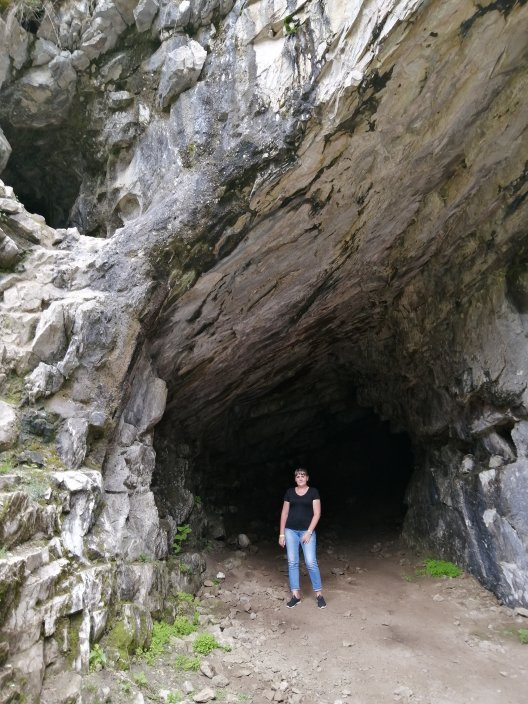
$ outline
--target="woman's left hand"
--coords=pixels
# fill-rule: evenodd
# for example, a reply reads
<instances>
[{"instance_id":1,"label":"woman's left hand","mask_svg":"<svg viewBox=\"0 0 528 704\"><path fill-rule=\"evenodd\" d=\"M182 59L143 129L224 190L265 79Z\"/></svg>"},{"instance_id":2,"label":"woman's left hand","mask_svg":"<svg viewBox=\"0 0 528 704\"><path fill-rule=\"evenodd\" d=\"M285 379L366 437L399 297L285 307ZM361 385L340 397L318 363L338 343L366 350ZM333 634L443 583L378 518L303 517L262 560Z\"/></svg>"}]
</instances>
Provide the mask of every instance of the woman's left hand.
<instances>
[{"instance_id":1,"label":"woman's left hand","mask_svg":"<svg viewBox=\"0 0 528 704\"><path fill-rule=\"evenodd\" d=\"M307 544L310 540L312 536L312 533L306 531L301 540L302 543Z\"/></svg>"}]
</instances>

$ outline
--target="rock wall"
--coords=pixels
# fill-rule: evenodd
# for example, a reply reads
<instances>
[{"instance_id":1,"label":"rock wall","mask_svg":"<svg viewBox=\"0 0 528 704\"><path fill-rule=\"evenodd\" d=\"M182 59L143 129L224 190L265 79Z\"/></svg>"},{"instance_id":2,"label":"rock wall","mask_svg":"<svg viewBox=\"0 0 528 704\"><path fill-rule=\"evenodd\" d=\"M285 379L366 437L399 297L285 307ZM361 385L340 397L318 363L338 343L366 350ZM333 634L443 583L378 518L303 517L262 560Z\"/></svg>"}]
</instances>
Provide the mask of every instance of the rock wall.
<instances>
[{"instance_id":1,"label":"rock wall","mask_svg":"<svg viewBox=\"0 0 528 704\"><path fill-rule=\"evenodd\" d=\"M11 186L0 186L1 449L7 470L2 505L31 519L1 524L6 537L0 585L21 584L2 610L2 683L26 681L35 701L44 678L71 655L76 669L85 667L89 645L105 626L111 600L161 601L178 582L164 562L177 524L200 515L193 493L191 447L224 452L232 421L259 416L264 444L281 428L281 383L291 404L288 432L294 433L323 409L337 415L349 385L361 401L412 435L419 462L410 490L406 533L463 562L507 603L528 605L527 459L524 337L526 306L526 42L528 10L521 0L476 6L471 0L330 2L240 1L101 0L95 3L66 0L29 17L13 6L0 15L0 167L27 209L15 197ZM50 488L36 502L15 484L31 477L36 463ZM139 582L145 572L152 587L141 593L118 582L128 565ZM58 640L57 632L72 627L75 646Z\"/></svg>"}]
</instances>

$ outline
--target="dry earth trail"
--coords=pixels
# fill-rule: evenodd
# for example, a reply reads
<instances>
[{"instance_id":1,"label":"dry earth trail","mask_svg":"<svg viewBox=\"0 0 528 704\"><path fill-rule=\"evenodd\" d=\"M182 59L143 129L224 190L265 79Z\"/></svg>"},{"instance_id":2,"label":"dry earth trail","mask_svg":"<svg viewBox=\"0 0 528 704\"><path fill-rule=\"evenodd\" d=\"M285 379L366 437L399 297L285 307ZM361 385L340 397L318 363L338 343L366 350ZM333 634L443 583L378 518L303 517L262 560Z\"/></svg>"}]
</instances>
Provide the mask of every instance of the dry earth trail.
<instances>
[{"instance_id":1,"label":"dry earth trail","mask_svg":"<svg viewBox=\"0 0 528 704\"><path fill-rule=\"evenodd\" d=\"M167 655L152 666L134 662L128 674L104 670L85 678L85 691L93 701L206 701L213 691L217 701L265 703L271 701L299 704L387 704L397 701L415 704L520 704L526 701L528 666L528 645L521 644L518 631L528 626L528 619L501 605L468 574L456 579L417 577L414 572L422 559L389 533L345 543L337 540L336 534L322 532L318 550L328 608L317 610L306 574L302 578L305 599L295 609L286 609L287 575L284 553L271 542L261 543L256 552L222 548L209 553L206 584L200 594L203 629L216 634L221 641L231 644L231 652L215 651L205 660L224 677L213 681L201 672L177 673L171 663L185 643L173 641ZM137 685L138 672L144 673L149 684ZM216 579L218 572L225 574L225 579ZM229 685L216 687L216 681Z\"/></svg>"}]
</instances>

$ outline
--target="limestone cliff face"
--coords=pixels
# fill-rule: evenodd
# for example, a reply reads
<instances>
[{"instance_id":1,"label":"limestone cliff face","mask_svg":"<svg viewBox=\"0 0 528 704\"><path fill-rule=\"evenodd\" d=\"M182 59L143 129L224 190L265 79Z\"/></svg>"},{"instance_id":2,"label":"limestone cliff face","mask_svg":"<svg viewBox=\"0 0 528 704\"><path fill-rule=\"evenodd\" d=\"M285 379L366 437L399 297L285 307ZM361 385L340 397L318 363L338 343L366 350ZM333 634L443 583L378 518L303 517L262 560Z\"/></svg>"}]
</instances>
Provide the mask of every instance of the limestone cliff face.
<instances>
[{"instance_id":1,"label":"limestone cliff face","mask_svg":"<svg viewBox=\"0 0 528 704\"><path fill-rule=\"evenodd\" d=\"M39 533L60 538L54 559L135 561L141 556L165 558L176 526L195 516L192 474L218 456L231 457L240 433L261 457L314 423L319 410L342 419L348 393L412 436L418 465L408 491L407 534L461 561L508 604L528 604L528 453L526 228L528 8L520 1L480 4L466 0L331 2L107 0L93 4L75 0L44 6L36 18L7 9L0 19L0 167L4 167L0 204L2 426L0 444L8 461L34 451L54 473L54 491L78 496L79 508L56 513ZM15 621L0 626L16 670L31 652L33 692L38 690L47 665L37 625L43 614L34 610L33 638L17 645ZM98 637L107 602L102 596L57 609L57 620L82 612L85 644ZM86 666L86 644L76 665ZM19 533L13 547L30 538Z\"/></svg>"}]
</instances>

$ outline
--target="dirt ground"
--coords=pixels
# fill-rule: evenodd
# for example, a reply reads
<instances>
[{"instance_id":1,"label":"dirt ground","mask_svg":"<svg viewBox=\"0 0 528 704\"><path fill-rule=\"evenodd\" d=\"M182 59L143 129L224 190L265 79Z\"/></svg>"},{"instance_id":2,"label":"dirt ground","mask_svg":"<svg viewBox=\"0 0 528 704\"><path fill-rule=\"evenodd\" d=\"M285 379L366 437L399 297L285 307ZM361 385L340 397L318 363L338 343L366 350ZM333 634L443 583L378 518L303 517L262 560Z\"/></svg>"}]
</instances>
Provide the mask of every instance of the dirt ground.
<instances>
[{"instance_id":1,"label":"dirt ground","mask_svg":"<svg viewBox=\"0 0 528 704\"><path fill-rule=\"evenodd\" d=\"M528 645L521 644L517 630L528 627L528 620L501 605L468 574L454 579L416 576L416 570L423 558L404 547L397 537L389 535L341 543L330 535L321 539L317 549L328 607L323 610L317 609L306 572L302 578L304 600L292 610L284 607L288 597L285 553L272 542L259 545L256 552L225 548L210 552L205 585L200 595L203 629L216 634L221 641L231 646L231 652L214 651L207 659L217 673L224 675L229 684L218 689L203 673L175 673L170 663L172 653L152 667L136 664L128 674L116 673L134 683L134 670L145 672L149 685L138 689L136 697L113 694L108 701L167 701L167 691L177 692L170 701L180 700L183 678L195 687L183 701L207 701L198 697L201 690L210 687L218 701L263 703L274 701L296 704L384 704L396 701L417 704L520 704L527 699ZM91 691L98 689L113 676L104 672L91 675Z\"/></svg>"}]
</instances>

